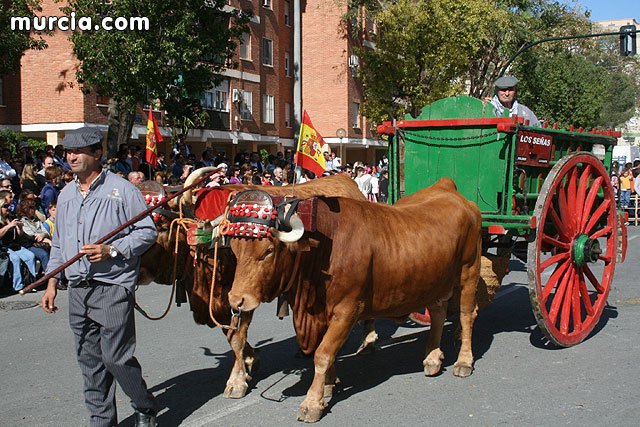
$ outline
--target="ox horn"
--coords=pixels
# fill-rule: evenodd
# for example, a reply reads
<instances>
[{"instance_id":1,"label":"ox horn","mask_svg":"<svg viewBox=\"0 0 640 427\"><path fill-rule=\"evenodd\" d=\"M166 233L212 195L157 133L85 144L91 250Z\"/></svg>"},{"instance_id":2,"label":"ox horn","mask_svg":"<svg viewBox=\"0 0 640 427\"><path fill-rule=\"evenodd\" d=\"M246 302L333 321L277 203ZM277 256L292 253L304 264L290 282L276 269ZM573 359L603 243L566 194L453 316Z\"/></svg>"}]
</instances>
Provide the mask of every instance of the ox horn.
<instances>
[{"instance_id":1,"label":"ox horn","mask_svg":"<svg viewBox=\"0 0 640 427\"><path fill-rule=\"evenodd\" d=\"M289 220L290 225L292 229L288 232L281 231L274 228L273 235L274 237L285 243L292 243L298 241L303 236L304 232L304 225L302 221L297 214L294 213ZM290 203L285 206L285 215L291 207Z\"/></svg>"},{"instance_id":2,"label":"ox horn","mask_svg":"<svg viewBox=\"0 0 640 427\"><path fill-rule=\"evenodd\" d=\"M184 183L184 189L194 183L197 179L206 174L218 170L222 168L213 167L209 166L210 167L205 167L195 170L189 174ZM184 192L181 199L183 206L193 206L192 190L188 190Z\"/></svg>"}]
</instances>

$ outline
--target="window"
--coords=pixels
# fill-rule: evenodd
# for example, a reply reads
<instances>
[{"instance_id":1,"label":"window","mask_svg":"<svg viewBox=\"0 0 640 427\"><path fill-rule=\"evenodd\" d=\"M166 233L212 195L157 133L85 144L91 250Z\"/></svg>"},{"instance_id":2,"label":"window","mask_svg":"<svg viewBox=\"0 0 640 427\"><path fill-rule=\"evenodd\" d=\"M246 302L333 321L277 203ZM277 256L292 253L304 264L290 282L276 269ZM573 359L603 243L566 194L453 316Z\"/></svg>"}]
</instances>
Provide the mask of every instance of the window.
<instances>
[{"instance_id":1,"label":"window","mask_svg":"<svg viewBox=\"0 0 640 427\"><path fill-rule=\"evenodd\" d=\"M291 76L290 69L290 56L289 52L285 52L284 64L285 76L289 77Z\"/></svg>"},{"instance_id":2,"label":"window","mask_svg":"<svg viewBox=\"0 0 640 427\"><path fill-rule=\"evenodd\" d=\"M274 96L268 95L263 95L263 123L267 123L272 124L275 122L275 105Z\"/></svg>"},{"instance_id":3,"label":"window","mask_svg":"<svg viewBox=\"0 0 640 427\"><path fill-rule=\"evenodd\" d=\"M352 123L352 127L355 128L359 128L361 127L360 122L360 109L359 111L360 104L356 102L355 101L352 105L352 118L351 116Z\"/></svg>"},{"instance_id":4,"label":"window","mask_svg":"<svg viewBox=\"0 0 640 427\"><path fill-rule=\"evenodd\" d=\"M284 2L284 22L286 26L291 26L290 15L290 1L286 0Z\"/></svg>"},{"instance_id":5,"label":"window","mask_svg":"<svg viewBox=\"0 0 640 427\"><path fill-rule=\"evenodd\" d=\"M229 85L229 81L223 81L220 85L213 88L209 90L204 92L200 99L201 100L201 104L204 109L211 110L227 112L229 111L228 103Z\"/></svg>"},{"instance_id":6,"label":"window","mask_svg":"<svg viewBox=\"0 0 640 427\"><path fill-rule=\"evenodd\" d=\"M285 125L287 128L291 128L291 106L289 103L285 103Z\"/></svg>"},{"instance_id":7,"label":"window","mask_svg":"<svg viewBox=\"0 0 640 427\"><path fill-rule=\"evenodd\" d=\"M262 38L262 65L273 66L273 40L266 38Z\"/></svg>"},{"instance_id":8,"label":"window","mask_svg":"<svg viewBox=\"0 0 640 427\"><path fill-rule=\"evenodd\" d=\"M246 32L241 35L240 42L240 59L247 60L251 60L251 44L250 39L251 41L250 33Z\"/></svg>"},{"instance_id":9,"label":"window","mask_svg":"<svg viewBox=\"0 0 640 427\"><path fill-rule=\"evenodd\" d=\"M252 120L252 92L244 90L242 92L242 101L240 105L240 115L242 120Z\"/></svg>"},{"instance_id":10,"label":"window","mask_svg":"<svg viewBox=\"0 0 640 427\"><path fill-rule=\"evenodd\" d=\"M266 8L271 8L271 0L261 0L262 6Z\"/></svg>"},{"instance_id":11,"label":"window","mask_svg":"<svg viewBox=\"0 0 640 427\"><path fill-rule=\"evenodd\" d=\"M3 90L3 80L0 76L0 105L4 105Z\"/></svg>"}]
</instances>

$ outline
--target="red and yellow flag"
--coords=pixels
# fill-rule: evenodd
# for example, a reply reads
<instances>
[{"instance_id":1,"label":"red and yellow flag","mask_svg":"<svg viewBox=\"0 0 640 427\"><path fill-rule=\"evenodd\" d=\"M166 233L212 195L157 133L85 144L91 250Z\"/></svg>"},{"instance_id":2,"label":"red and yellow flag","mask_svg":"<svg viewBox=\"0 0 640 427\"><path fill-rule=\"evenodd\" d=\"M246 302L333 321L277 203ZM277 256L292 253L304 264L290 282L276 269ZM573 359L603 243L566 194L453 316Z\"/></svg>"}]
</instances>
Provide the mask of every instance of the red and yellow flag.
<instances>
[{"instance_id":1,"label":"red and yellow flag","mask_svg":"<svg viewBox=\"0 0 640 427\"><path fill-rule=\"evenodd\" d=\"M147 163L154 167L157 167L157 143L164 141L161 135L156 121L153 115L152 109L150 106L147 126L146 143L146 151L145 156Z\"/></svg>"},{"instance_id":2,"label":"red and yellow flag","mask_svg":"<svg viewBox=\"0 0 640 427\"><path fill-rule=\"evenodd\" d=\"M308 169L318 176L322 176L325 171L326 166L322 148L325 144L324 140L314 127L305 109L303 113L303 117L300 130L295 162L300 167Z\"/></svg>"}]
</instances>

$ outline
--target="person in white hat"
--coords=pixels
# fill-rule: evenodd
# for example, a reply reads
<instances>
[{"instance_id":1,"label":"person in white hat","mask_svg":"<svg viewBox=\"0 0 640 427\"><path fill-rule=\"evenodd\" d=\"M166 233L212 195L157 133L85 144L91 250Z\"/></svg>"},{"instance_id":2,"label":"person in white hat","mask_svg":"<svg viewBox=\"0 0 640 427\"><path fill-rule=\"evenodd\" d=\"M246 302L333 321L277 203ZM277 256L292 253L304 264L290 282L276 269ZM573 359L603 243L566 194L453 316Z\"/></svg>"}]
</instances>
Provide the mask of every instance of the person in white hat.
<instances>
[{"instance_id":1,"label":"person in white hat","mask_svg":"<svg viewBox=\"0 0 640 427\"><path fill-rule=\"evenodd\" d=\"M528 120L528 126L541 126L540 122L532 110L517 101L517 89L518 79L513 76L502 76L495 81L495 95L490 101L494 108L494 114L497 116L503 116L505 109L509 111L510 116L516 115L525 119L525 125Z\"/></svg>"}]
</instances>

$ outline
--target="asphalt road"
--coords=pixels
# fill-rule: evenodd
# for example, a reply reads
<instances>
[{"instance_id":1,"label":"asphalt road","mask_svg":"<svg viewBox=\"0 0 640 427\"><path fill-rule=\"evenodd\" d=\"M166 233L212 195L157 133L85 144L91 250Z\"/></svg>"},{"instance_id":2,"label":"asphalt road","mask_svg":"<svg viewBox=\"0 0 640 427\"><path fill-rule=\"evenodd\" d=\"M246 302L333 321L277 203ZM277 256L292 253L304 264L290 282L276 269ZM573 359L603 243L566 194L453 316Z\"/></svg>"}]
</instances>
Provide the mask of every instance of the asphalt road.
<instances>
[{"instance_id":1,"label":"asphalt road","mask_svg":"<svg viewBox=\"0 0 640 427\"><path fill-rule=\"evenodd\" d=\"M640 409L640 370L638 366L640 339L640 228L630 227L627 263L618 264L608 306L594 334L581 344L567 349L550 349L541 338L530 309L524 265L515 259L495 302L479 314L474 333L475 372L464 380L451 375L455 356L451 326L446 327L443 346L446 356L443 374L433 378L423 377L422 362L425 344L425 328L399 326L389 321L378 321L379 349L371 354L355 355L359 334L357 329L341 352L337 367L341 384L319 425L342 426L387 425L407 426L421 424L449 426L544 425L637 426ZM246 397L235 401L221 397L231 365L231 353L222 332L194 324L187 305L173 309L165 320L153 322L137 316L138 354L148 384L161 405L159 420L162 426L181 426L300 425L294 419L312 378L312 360L295 357L297 348L290 319L277 320L274 303L259 307L250 331L250 341L260 350L261 366ZM68 327L66 292L60 293L58 314L48 316L37 307L16 310L15 303L36 303L41 293L0 299L0 322L2 326L2 343L0 347L0 426L79 426L88 424L82 397L80 372L75 360L71 333ZM138 302L153 314L164 309L170 288L153 284L138 291ZM122 426L133 426L132 413L127 397L118 390L118 409Z\"/></svg>"}]
</instances>

